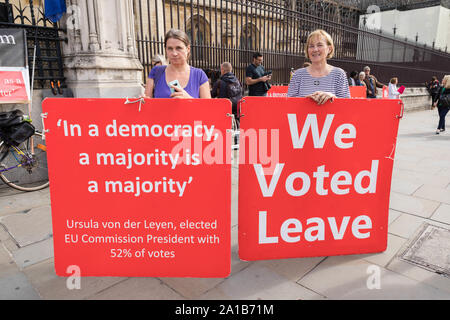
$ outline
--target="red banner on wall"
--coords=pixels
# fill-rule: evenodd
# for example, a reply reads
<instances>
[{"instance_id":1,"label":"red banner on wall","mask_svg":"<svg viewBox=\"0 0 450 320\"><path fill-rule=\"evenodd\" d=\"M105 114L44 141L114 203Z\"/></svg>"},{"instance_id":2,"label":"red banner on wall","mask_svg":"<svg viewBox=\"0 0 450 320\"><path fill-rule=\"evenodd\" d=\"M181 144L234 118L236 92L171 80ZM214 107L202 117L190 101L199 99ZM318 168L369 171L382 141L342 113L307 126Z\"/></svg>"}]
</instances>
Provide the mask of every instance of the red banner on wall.
<instances>
[{"instance_id":1,"label":"red banner on wall","mask_svg":"<svg viewBox=\"0 0 450 320\"><path fill-rule=\"evenodd\" d=\"M271 86L271 87L267 93L267 96L270 97L287 97L288 87L289 86Z\"/></svg>"},{"instance_id":2,"label":"red banner on wall","mask_svg":"<svg viewBox=\"0 0 450 320\"><path fill-rule=\"evenodd\" d=\"M388 212L391 178L401 105L398 101L380 100L339 99L321 106L306 98L265 98L247 97L242 104L242 112L246 115L241 119L239 181L239 257L244 260L275 259L379 252L385 250L387 243ZM277 112L273 112L275 104Z\"/></svg>"},{"instance_id":3,"label":"red banner on wall","mask_svg":"<svg viewBox=\"0 0 450 320\"><path fill-rule=\"evenodd\" d=\"M56 274L65 277L70 266L78 266L82 276L143 276L166 277L226 277L230 271L230 212L231 168L230 161L231 139L225 132L230 126L230 102L225 99L201 100L152 99L138 107L138 103L125 105L123 99L45 99L42 110L48 114L46 121L49 172Z\"/></svg>"},{"instance_id":4,"label":"red banner on wall","mask_svg":"<svg viewBox=\"0 0 450 320\"><path fill-rule=\"evenodd\" d=\"M0 67L0 104L3 103L29 103L29 92L28 83L29 81L27 77L28 73L25 68L18 68Z\"/></svg>"}]
</instances>

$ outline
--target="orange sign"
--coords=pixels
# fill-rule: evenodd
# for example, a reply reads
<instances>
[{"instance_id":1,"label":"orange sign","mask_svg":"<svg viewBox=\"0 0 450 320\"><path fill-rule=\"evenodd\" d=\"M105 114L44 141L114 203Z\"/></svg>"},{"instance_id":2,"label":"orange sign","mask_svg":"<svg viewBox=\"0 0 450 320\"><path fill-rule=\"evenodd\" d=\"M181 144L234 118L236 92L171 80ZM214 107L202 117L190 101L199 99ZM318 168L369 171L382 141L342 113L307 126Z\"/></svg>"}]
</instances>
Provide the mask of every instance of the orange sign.
<instances>
[{"instance_id":1,"label":"orange sign","mask_svg":"<svg viewBox=\"0 0 450 320\"><path fill-rule=\"evenodd\" d=\"M25 78L27 74L24 68L4 68L0 68L0 104L5 103L29 103L29 98L28 79Z\"/></svg>"},{"instance_id":2,"label":"orange sign","mask_svg":"<svg viewBox=\"0 0 450 320\"><path fill-rule=\"evenodd\" d=\"M229 99L202 100L152 99L138 107L138 103L125 105L123 99L45 99L42 110L48 114L46 121L49 172L56 274L67 277L67 267L78 266L82 276L195 277L227 277L230 271L230 253L231 167L230 162L231 138L225 133L231 123L227 114L231 108Z\"/></svg>"},{"instance_id":3,"label":"orange sign","mask_svg":"<svg viewBox=\"0 0 450 320\"><path fill-rule=\"evenodd\" d=\"M336 99L333 103L318 106L308 98L282 98L260 99L247 96L241 110L246 115L241 119L240 138L239 192L239 255L242 260L260 260L380 252L386 249L390 189L396 139L402 106L397 101L385 100ZM371 115L367 118L367 109L370 105ZM277 105L277 113L273 112L273 105ZM383 123L383 130L379 130L379 123Z\"/></svg>"},{"instance_id":4,"label":"orange sign","mask_svg":"<svg viewBox=\"0 0 450 320\"><path fill-rule=\"evenodd\" d=\"M350 94L351 98L367 98L366 86L350 86Z\"/></svg>"},{"instance_id":5,"label":"orange sign","mask_svg":"<svg viewBox=\"0 0 450 320\"><path fill-rule=\"evenodd\" d=\"M267 93L267 96L270 97L287 97L288 87L289 86L272 86Z\"/></svg>"}]
</instances>

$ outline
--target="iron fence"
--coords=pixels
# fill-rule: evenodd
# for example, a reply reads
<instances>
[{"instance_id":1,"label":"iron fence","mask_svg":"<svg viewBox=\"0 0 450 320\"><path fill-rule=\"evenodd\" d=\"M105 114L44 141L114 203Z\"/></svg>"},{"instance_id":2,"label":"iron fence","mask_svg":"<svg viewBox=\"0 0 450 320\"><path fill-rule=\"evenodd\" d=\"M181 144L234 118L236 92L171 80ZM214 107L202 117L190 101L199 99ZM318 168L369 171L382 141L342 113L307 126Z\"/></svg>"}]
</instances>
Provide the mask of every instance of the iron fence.
<instances>
[{"instance_id":1,"label":"iron fence","mask_svg":"<svg viewBox=\"0 0 450 320\"><path fill-rule=\"evenodd\" d=\"M26 5L22 5L23 1L17 0L15 1L5 0L0 2L0 28L21 28L26 29L28 53L28 57L30 69L34 67L34 88L50 88L52 81L57 85L58 81L64 88L64 80L62 54L60 42L65 40L60 37L60 32L65 32L65 30L58 27L58 23L53 23L44 17L43 1L39 1L39 5L35 5L36 1L28 0ZM36 46L36 55L34 58L34 50ZM32 72L30 72L30 77L32 76Z\"/></svg>"},{"instance_id":2,"label":"iron fence","mask_svg":"<svg viewBox=\"0 0 450 320\"><path fill-rule=\"evenodd\" d=\"M401 83L408 85L421 85L434 75L441 77L450 72L450 54L368 30L359 28L360 9L333 2L327 2L327 6L318 6L319 1L303 1L273 0L134 0L135 23L139 58L144 67L144 82L151 68L151 56L164 53L163 36L171 28L184 30L191 39L191 65L207 70L219 70L220 64L225 61L231 62L235 73L243 83L245 75L245 68L252 60L253 52L258 51L263 54L265 68L273 71L272 82L278 84L288 84L290 76L289 69L300 67L305 60L304 51L307 34L318 28L324 29L332 35L336 48L335 56L329 63L341 67L346 71L361 70L366 65L370 65L372 73L376 74L380 81L387 83L391 77L399 77ZM315 8L305 7L305 3L315 4Z\"/></svg>"}]
</instances>

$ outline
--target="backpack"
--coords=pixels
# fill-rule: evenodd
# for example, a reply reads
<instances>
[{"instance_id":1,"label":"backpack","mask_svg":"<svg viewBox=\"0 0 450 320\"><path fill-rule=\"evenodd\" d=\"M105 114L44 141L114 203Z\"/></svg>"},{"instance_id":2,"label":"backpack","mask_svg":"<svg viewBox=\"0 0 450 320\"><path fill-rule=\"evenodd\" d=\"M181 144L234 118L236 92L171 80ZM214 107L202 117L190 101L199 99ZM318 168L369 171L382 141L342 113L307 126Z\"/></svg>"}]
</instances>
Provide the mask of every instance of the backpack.
<instances>
[{"instance_id":1,"label":"backpack","mask_svg":"<svg viewBox=\"0 0 450 320\"><path fill-rule=\"evenodd\" d=\"M242 90L240 85L238 82L234 82L232 83L228 83L226 89L226 91L227 97L231 99L236 98L240 98L242 95Z\"/></svg>"},{"instance_id":2,"label":"backpack","mask_svg":"<svg viewBox=\"0 0 450 320\"><path fill-rule=\"evenodd\" d=\"M222 83L226 83L225 94L226 94L226 98L230 99L232 102L236 101L236 102L241 98L242 94L242 88L239 82L227 83L223 80L219 80L218 93L219 97L222 90Z\"/></svg>"}]
</instances>

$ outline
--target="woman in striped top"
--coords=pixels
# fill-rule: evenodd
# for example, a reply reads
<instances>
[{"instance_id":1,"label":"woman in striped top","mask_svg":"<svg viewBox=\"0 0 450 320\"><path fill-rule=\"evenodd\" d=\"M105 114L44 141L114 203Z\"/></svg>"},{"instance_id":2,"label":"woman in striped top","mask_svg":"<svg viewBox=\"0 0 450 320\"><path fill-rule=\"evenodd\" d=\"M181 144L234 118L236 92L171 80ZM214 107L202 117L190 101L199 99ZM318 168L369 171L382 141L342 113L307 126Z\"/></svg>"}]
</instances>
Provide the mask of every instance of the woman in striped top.
<instances>
[{"instance_id":1,"label":"woman in striped top","mask_svg":"<svg viewBox=\"0 0 450 320\"><path fill-rule=\"evenodd\" d=\"M327 59L332 58L335 50L332 38L328 33L320 29L314 31L308 36L305 51L305 56L312 62L311 66L297 70L291 79L288 90L288 97L308 97L316 101L319 106L330 100L332 102L336 98L350 98L350 92L347 77L345 71L340 68L331 66L327 63Z\"/></svg>"}]
</instances>

